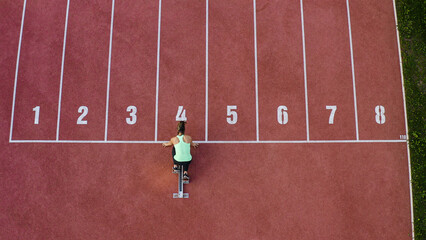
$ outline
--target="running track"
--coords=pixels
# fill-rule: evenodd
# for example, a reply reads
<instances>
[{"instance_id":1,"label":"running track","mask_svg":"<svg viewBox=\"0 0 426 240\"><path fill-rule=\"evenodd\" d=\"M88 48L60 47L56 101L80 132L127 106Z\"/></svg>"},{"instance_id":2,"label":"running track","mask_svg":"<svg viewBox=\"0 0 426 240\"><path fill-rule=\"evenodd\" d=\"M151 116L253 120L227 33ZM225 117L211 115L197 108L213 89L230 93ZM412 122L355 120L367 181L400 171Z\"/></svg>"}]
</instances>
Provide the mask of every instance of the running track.
<instances>
[{"instance_id":1,"label":"running track","mask_svg":"<svg viewBox=\"0 0 426 240\"><path fill-rule=\"evenodd\" d=\"M250 1L135 1L22 0L0 2L1 90L4 102L1 106L1 203L1 239L206 239L411 239L411 208L404 100L393 2L360 0ZM201 143L190 169L192 180L185 188L191 198L183 200L170 197L176 190L176 176L171 174L170 151L162 149L161 142L169 139L174 133L179 106L183 107L188 123L188 134Z\"/></svg>"}]
</instances>

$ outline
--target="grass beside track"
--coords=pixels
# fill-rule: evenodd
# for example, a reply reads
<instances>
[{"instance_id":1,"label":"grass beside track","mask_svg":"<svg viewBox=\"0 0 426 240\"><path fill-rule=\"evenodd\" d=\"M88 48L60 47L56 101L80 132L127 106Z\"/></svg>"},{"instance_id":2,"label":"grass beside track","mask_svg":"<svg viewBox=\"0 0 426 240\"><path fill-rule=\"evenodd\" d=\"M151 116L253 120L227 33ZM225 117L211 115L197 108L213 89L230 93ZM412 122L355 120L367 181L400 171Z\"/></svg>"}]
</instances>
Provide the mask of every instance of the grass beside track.
<instances>
[{"instance_id":1,"label":"grass beside track","mask_svg":"<svg viewBox=\"0 0 426 240\"><path fill-rule=\"evenodd\" d=\"M426 35L426 27L425 0L396 0L398 23L398 27L400 35L400 39L404 76L407 110L409 134L409 142L411 158L411 169L413 193L415 233L415 239L426 239L426 139L426 95L425 70L426 64L425 60L426 52L426 47L425 43Z\"/></svg>"}]
</instances>

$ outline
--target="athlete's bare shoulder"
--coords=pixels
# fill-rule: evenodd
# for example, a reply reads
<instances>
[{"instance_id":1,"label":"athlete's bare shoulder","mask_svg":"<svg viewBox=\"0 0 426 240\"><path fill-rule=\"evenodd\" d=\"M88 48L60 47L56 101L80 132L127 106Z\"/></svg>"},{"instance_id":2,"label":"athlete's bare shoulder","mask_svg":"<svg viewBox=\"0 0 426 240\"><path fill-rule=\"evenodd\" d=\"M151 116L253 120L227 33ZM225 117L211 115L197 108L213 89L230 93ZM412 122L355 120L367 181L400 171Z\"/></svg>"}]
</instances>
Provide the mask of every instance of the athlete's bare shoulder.
<instances>
[{"instance_id":1,"label":"athlete's bare shoulder","mask_svg":"<svg viewBox=\"0 0 426 240\"><path fill-rule=\"evenodd\" d=\"M179 141L177 137L172 137L170 141L170 143L171 141L174 145L179 143Z\"/></svg>"},{"instance_id":2,"label":"athlete's bare shoulder","mask_svg":"<svg viewBox=\"0 0 426 240\"><path fill-rule=\"evenodd\" d=\"M184 135L184 141L187 143L191 143L192 141L192 137L188 135Z\"/></svg>"}]
</instances>

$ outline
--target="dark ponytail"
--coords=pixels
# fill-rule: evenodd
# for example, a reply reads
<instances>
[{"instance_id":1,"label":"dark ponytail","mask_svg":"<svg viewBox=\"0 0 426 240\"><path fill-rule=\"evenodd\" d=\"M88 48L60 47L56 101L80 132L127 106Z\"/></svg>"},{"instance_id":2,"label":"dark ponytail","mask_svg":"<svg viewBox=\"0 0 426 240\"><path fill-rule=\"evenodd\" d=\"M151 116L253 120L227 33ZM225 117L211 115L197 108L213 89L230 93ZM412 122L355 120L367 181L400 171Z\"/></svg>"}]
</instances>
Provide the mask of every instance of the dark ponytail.
<instances>
[{"instance_id":1,"label":"dark ponytail","mask_svg":"<svg viewBox=\"0 0 426 240\"><path fill-rule=\"evenodd\" d=\"M185 124L186 124L184 121L180 121L178 124L177 131L178 135L179 133L184 134L185 132Z\"/></svg>"}]
</instances>

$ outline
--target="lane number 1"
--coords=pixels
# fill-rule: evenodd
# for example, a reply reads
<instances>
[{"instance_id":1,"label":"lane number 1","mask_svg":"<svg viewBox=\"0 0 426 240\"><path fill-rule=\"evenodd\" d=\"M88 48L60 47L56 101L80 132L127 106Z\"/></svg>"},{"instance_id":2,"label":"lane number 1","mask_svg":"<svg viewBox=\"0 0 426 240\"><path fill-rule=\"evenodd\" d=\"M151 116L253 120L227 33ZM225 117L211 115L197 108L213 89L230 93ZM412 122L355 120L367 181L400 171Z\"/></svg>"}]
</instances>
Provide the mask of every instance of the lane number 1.
<instances>
[{"instance_id":1,"label":"lane number 1","mask_svg":"<svg viewBox=\"0 0 426 240\"><path fill-rule=\"evenodd\" d=\"M40 106L37 106L33 108L33 110L35 113L34 124L39 124L39 118L40 110Z\"/></svg>"}]
</instances>

